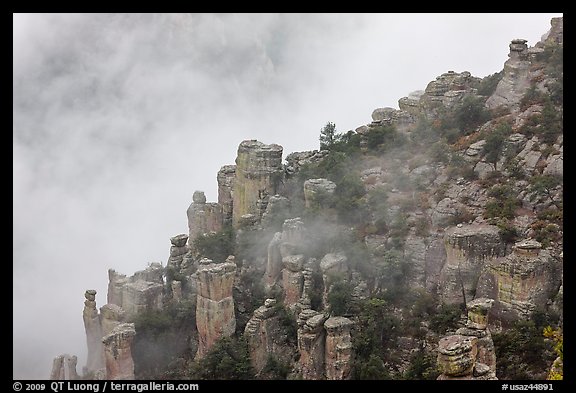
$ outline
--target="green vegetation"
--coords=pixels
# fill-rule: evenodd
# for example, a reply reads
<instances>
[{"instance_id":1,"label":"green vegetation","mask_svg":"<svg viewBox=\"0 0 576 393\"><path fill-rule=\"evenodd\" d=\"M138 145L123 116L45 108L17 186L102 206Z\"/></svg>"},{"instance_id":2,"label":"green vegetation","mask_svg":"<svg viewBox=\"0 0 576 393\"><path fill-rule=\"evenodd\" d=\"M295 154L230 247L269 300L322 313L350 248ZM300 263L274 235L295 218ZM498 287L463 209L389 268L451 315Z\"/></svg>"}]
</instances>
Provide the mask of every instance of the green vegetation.
<instances>
[{"instance_id":1,"label":"green vegetation","mask_svg":"<svg viewBox=\"0 0 576 393\"><path fill-rule=\"evenodd\" d=\"M550 326L546 326L543 332L543 336L549 339L552 339L554 343L554 350L560 361L559 364L554 364L554 367L550 371L547 378L549 380L563 380L563 333L562 328L554 329Z\"/></svg>"},{"instance_id":2,"label":"green vegetation","mask_svg":"<svg viewBox=\"0 0 576 393\"><path fill-rule=\"evenodd\" d=\"M505 139L509 136L512 132L510 125L505 123L500 125L485 137L486 144L483 147L482 153L486 161L490 163L494 166L494 170L497 170L497 162L499 161L503 148Z\"/></svg>"},{"instance_id":3,"label":"green vegetation","mask_svg":"<svg viewBox=\"0 0 576 393\"><path fill-rule=\"evenodd\" d=\"M210 259L215 262L223 262L229 255L233 255L235 246L234 233L232 228L227 228L219 232L203 235L199 235L193 242L194 248L200 256Z\"/></svg>"},{"instance_id":4,"label":"green vegetation","mask_svg":"<svg viewBox=\"0 0 576 393\"><path fill-rule=\"evenodd\" d=\"M380 298L371 298L365 300L360 303L360 310L358 316L358 324L357 329L352 338L353 346L356 357L353 366L353 377L356 379L391 379L390 374L383 364L386 356L386 349L389 344L393 342L398 335L401 322L391 311L386 301Z\"/></svg>"},{"instance_id":5,"label":"green vegetation","mask_svg":"<svg viewBox=\"0 0 576 393\"><path fill-rule=\"evenodd\" d=\"M440 373L437 367L436 357L433 355L423 350L421 350L412 355L410 362L410 366L406 372L403 378L410 380L436 380Z\"/></svg>"},{"instance_id":6,"label":"green vegetation","mask_svg":"<svg viewBox=\"0 0 576 393\"><path fill-rule=\"evenodd\" d=\"M533 176L530 180L530 185L529 190L530 200L533 201L539 198L547 198L555 206L560 209L562 206L562 202L554 200L554 190L559 186L563 184L563 180L560 176L554 175L539 175Z\"/></svg>"},{"instance_id":7,"label":"green vegetation","mask_svg":"<svg viewBox=\"0 0 576 393\"><path fill-rule=\"evenodd\" d=\"M320 150L330 150L338 140L340 136L336 134L336 128L335 123L329 122L321 129L320 138L319 136L320 144Z\"/></svg>"},{"instance_id":8,"label":"green vegetation","mask_svg":"<svg viewBox=\"0 0 576 393\"><path fill-rule=\"evenodd\" d=\"M279 302L275 305L275 313L279 316L280 326L285 330L287 342L293 345L297 345L297 333L298 327L296 317L291 313L287 310L283 303Z\"/></svg>"},{"instance_id":9,"label":"green vegetation","mask_svg":"<svg viewBox=\"0 0 576 393\"><path fill-rule=\"evenodd\" d=\"M488 194L492 198L486 205L484 214L484 218L501 218L510 219L514 218L516 209L521 206L521 201L517 197L513 189L507 185L496 185L489 189Z\"/></svg>"},{"instance_id":10,"label":"green vegetation","mask_svg":"<svg viewBox=\"0 0 576 393\"><path fill-rule=\"evenodd\" d=\"M503 76L503 71L501 71L487 76L482 79L479 86L477 91L479 95L487 97L491 96L495 91L498 84Z\"/></svg>"},{"instance_id":11,"label":"green vegetation","mask_svg":"<svg viewBox=\"0 0 576 393\"><path fill-rule=\"evenodd\" d=\"M340 280L333 283L330 288L327 298L331 315L336 316L342 316L346 314L350 306L352 291L353 288L349 282L344 280Z\"/></svg>"},{"instance_id":12,"label":"green vegetation","mask_svg":"<svg viewBox=\"0 0 576 393\"><path fill-rule=\"evenodd\" d=\"M248 344L243 338L221 337L213 346L205 357L198 362L193 364L189 371L189 378L194 379L221 380L241 380L254 379L254 371L251 365Z\"/></svg>"},{"instance_id":13,"label":"green vegetation","mask_svg":"<svg viewBox=\"0 0 576 393\"><path fill-rule=\"evenodd\" d=\"M459 327L459 323L462 313L462 309L460 305L456 304L442 304L432 316L430 320L430 328L437 333L442 334L446 334L447 331L455 330Z\"/></svg>"},{"instance_id":14,"label":"green vegetation","mask_svg":"<svg viewBox=\"0 0 576 393\"><path fill-rule=\"evenodd\" d=\"M194 356L190 352L190 346L191 334L196 323L195 318L196 304L190 301L184 300L177 303L168 305L164 310L152 310L140 313L134 318L136 333L133 344L132 352L135 366L135 375L140 378L153 378L169 371L169 364L176 359Z\"/></svg>"},{"instance_id":15,"label":"green vegetation","mask_svg":"<svg viewBox=\"0 0 576 393\"><path fill-rule=\"evenodd\" d=\"M260 378L264 379L277 380L286 380L291 369L289 364L286 363L271 354L269 354L267 362L260 375Z\"/></svg>"},{"instance_id":16,"label":"green vegetation","mask_svg":"<svg viewBox=\"0 0 576 393\"><path fill-rule=\"evenodd\" d=\"M555 356L551 344L546 342L542 333L545 327L549 324L547 320L536 313L531 320L515 322L512 327L500 333L492 333L494 343L497 361L496 366L496 373L500 379L511 379L522 380L543 379L547 376L542 370L548 370Z\"/></svg>"}]
</instances>

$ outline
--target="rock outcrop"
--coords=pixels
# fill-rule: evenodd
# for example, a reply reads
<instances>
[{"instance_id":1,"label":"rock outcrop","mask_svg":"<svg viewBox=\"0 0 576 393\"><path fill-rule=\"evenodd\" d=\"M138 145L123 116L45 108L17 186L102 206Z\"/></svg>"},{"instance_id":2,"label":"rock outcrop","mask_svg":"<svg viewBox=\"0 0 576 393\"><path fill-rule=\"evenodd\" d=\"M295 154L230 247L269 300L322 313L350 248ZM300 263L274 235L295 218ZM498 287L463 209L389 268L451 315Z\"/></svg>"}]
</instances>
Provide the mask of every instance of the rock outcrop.
<instances>
[{"instance_id":1,"label":"rock outcrop","mask_svg":"<svg viewBox=\"0 0 576 393\"><path fill-rule=\"evenodd\" d=\"M528 319L536 309L545 309L549 301L557 294L562 283L562 261L552 256L548 250L542 249L540 243L530 239L516 243L511 254L491 261L485 266L480 277L476 296L488 297L496 300L493 312L494 317L502 321L513 321L519 319Z\"/></svg>"},{"instance_id":2,"label":"rock outcrop","mask_svg":"<svg viewBox=\"0 0 576 393\"><path fill-rule=\"evenodd\" d=\"M221 207L222 211L222 218L224 227L232 223L233 209L233 187L236 171L236 165L224 165L219 171L217 175L218 191L218 203Z\"/></svg>"},{"instance_id":3,"label":"rock outcrop","mask_svg":"<svg viewBox=\"0 0 576 393\"><path fill-rule=\"evenodd\" d=\"M336 188L336 184L330 180L324 179L309 179L304 182L304 191L305 205L307 208L311 208L315 207L318 208L324 207L328 203L331 196L333 195Z\"/></svg>"},{"instance_id":4,"label":"rock outcrop","mask_svg":"<svg viewBox=\"0 0 576 393\"><path fill-rule=\"evenodd\" d=\"M496 380L496 360L494 346L488 326L488 315L493 303L493 299L479 298L467 303L468 317L466 326L457 330L455 334L443 338L439 341L437 362L441 375L437 378L441 380Z\"/></svg>"},{"instance_id":5,"label":"rock outcrop","mask_svg":"<svg viewBox=\"0 0 576 393\"><path fill-rule=\"evenodd\" d=\"M195 191L193 195L193 200L187 211L189 232L188 243L192 247L194 241L198 236L213 232L218 232L222 229L223 219L222 206L218 203L207 203L204 192L200 191Z\"/></svg>"},{"instance_id":6,"label":"rock outcrop","mask_svg":"<svg viewBox=\"0 0 576 393\"><path fill-rule=\"evenodd\" d=\"M269 197L268 203L265 211L262 217L261 224L262 228L267 229L272 229L277 227L281 227L284 221L290 217L290 201L288 198L278 195L274 195Z\"/></svg>"},{"instance_id":7,"label":"rock outcrop","mask_svg":"<svg viewBox=\"0 0 576 393\"><path fill-rule=\"evenodd\" d=\"M271 357L286 364L290 363L292 353L286 343L286 336L283 329L278 312L277 303L275 299L266 299L263 306L256 309L252 317L248 322L244 331L244 337L247 339L250 350L250 355L251 363L254 368L257 375L262 372Z\"/></svg>"},{"instance_id":8,"label":"rock outcrop","mask_svg":"<svg viewBox=\"0 0 576 393\"><path fill-rule=\"evenodd\" d=\"M308 380L325 379L325 340L326 332L323 326L327 318L325 314L310 309L302 311L298 316L297 322L299 327L297 334L298 340L298 348L300 355L299 363L301 374L303 379Z\"/></svg>"},{"instance_id":9,"label":"rock outcrop","mask_svg":"<svg viewBox=\"0 0 576 393\"><path fill-rule=\"evenodd\" d=\"M104 356L104 350L101 340L103 336L102 329L95 299L96 294L96 290L87 290L85 293L85 299L83 313L83 318L87 342L87 361L86 368L87 372L95 372L104 368L105 367Z\"/></svg>"},{"instance_id":10,"label":"rock outcrop","mask_svg":"<svg viewBox=\"0 0 576 393\"><path fill-rule=\"evenodd\" d=\"M75 380L79 379L76 369L77 361L77 357L68 354L64 354L56 357L53 361L53 366L50 375L50 380Z\"/></svg>"},{"instance_id":11,"label":"rock outcrop","mask_svg":"<svg viewBox=\"0 0 576 393\"><path fill-rule=\"evenodd\" d=\"M160 263L151 263L145 270L139 271L130 277L117 273L114 269L109 269L108 303L120 306L124 311L128 318L144 310L161 309L163 305L163 293L164 283L163 279L164 269Z\"/></svg>"},{"instance_id":12,"label":"rock outcrop","mask_svg":"<svg viewBox=\"0 0 576 393\"><path fill-rule=\"evenodd\" d=\"M214 263L208 259L201 259L197 272L197 292L196 321L199 339L198 350L196 356L197 360L203 358L219 337L230 336L234 333L236 327L236 323L233 298L232 293L236 271L236 265L232 258L228 258L224 263Z\"/></svg>"},{"instance_id":13,"label":"rock outcrop","mask_svg":"<svg viewBox=\"0 0 576 393\"><path fill-rule=\"evenodd\" d=\"M325 356L325 371L326 379L331 380L340 380L349 379L351 371L353 357L350 330L353 322L347 318L343 317L331 317L324 322L324 327L326 331Z\"/></svg>"},{"instance_id":14,"label":"rock outcrop","mask_svg":"<svg viewBox=\"0 0 576 393\"><path fill-rule=\"evenodd\" d=\"M134 362L132 356L132 342L135 335L135 327L133 323L122 323L117 326L107 335L102 338L102 342L104 345L104 350L106 365L106 378L112 380L134 380Z\"/></svg>"},{"instance_id":15,"label":"rock outcrop","mask_svg":"<svg viewBox=\"0 0 576 393\"><path fill-rule=\"evenodd\" d=\"M442 269L440 277L441 298L444 303L464 303L474 298L480 275L487 262L505 255L506 249L505 245L501 240L497 226L472 224L449 228L445 233L446 261Z\"/></svg>"},{"instance_id":16,"label":"rock outcrop","mask_svg":"<svg viewBox=\"0 0 576 393\"><path fill-rule=\"evenodd\" d=\"M235 179L233 183L233 209L232 222L234 227L238 227L243 215L252 214L259 219L264 211L269 197L278 193L284 174L282 159L283 148L276 144L267 145L255 140L245 140L239 145L236 163Z\"/></svg>"}]
</instances>

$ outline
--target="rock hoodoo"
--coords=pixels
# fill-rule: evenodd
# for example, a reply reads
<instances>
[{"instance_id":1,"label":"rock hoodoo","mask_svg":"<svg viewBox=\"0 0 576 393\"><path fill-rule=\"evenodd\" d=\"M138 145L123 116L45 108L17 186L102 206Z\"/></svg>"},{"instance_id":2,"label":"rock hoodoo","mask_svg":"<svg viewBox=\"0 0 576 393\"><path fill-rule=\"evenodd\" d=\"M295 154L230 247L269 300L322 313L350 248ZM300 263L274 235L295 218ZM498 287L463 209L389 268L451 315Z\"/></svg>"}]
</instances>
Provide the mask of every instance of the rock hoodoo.
<instances>
[{"instance_id":1,"label":"rock hoodoo","mask_svg":"<svg viewBox=\"0 0 576 393\"><path fill-rule=\"evenodd\" d=\"M102 328L95 300L96 292L95 290L88 290L84 293L86 299L84 303L83 317L87 341L87 350L88 348L86 370L89 372L95 372L104 368L105 368L103 347L101 340L103 336L102 332Z\"/></svg>"},{"instance_id":2,"label":"rock hoodoo","mask_svg":"<svg viewBox=\"0 0 576 393\"><path fill-rule=\"evenodd\" d=\"M64 354L56 357L53 362L53 366L50 375L50 380L74 380L79 379L76 369L77 361L77 357L68 354Z\"/></svg>"},{"instance_id":3,"label":"rock hoodoo","mask_svg":"<svg viewBox=\"0 0 576 393\"><path fill-rule=\"evenodd\" d=\"M496 380L496 360L494 346L488 326L488 314L493 303L493 299L479 298L467 303L468 317L466 326L457 330L456 334L445 337L440 340L438 346L438 366L441 373L438 380Z\"/></svg>"},{"instance_id":4,"label":"rock hoodoo","mask_svg":"<svg viewBox=\"0 0 576 393\"><path fill-rule=\"evenodd\" d=\"M234 333L236 327L236 323L232 290L234 283L234 279L236 272L236 265L233 258L229 258L223 263L214 263L208 259L201 259L197 272L197 292L196 321L199 338L198 349L196 356L197 359L203 358L219 337L230 336Z\"/></svg>"},{"instance_id":5,"label":"rock hoodoo","mask_svg":"<svg viewBox=\"0 0 576 393\"><path fill-rule=\"evenodd\" d=\"M235 179L233 183L233 209L232 222L234 226L238 227L241 217L248 214L253 214L259 219L265 209L269 196L277 194L283 179L284 170L282 163L282 156L283 148L276 144L267 145L255 140L245 140L239 146L236 161Z\"/></svg>"},{"instance_id":6,"label":"rock hoodoo","mask_svg":"<svg viewBox=\"0 0 576 393\"><path fill-rule=\"evenodd\" d=\"M134 379L134 365L131 348L133 339L136 333L135 328L133 323L123 323L118 325L107 335L102 338L104 346L104 350L106 365L106 378L113 380L130 380Z\"/></svg>"}]
</instances>

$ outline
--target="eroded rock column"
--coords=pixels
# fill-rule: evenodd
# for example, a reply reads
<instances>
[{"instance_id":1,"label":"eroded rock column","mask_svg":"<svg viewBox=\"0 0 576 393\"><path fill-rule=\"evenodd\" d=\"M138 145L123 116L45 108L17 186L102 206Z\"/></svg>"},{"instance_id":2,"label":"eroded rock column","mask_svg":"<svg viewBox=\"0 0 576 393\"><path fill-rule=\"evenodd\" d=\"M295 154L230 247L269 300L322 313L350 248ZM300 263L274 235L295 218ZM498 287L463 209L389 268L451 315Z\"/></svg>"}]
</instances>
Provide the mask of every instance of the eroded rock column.
<instances>
[{"instance_id":1,"label":"eroded rock column","mask_svg":"<svg viewBox=\"0 0 576 393\"><path fill-rule=\"evenodd\" d=\"M302 378L306 380L316 380L325 378L324 368L325 364L325 332L323 325L327 318L324 314L311 309L306 309L299 314L297 322L299 327L297 334L300 357L299 361Z\"/></svg>"},{"instance_id":2,"label":"eroded rock column","mask_svg":"<svg viewBox=\"0 0 576 393\"><path fill-rule=\"evenodd\" d=\"M353 322L347 318L343 317L332 317L325 321L324 326L326 333L325 356L325 369L326 379L331 380L341 380L350 378L352 362L352 345L350 331Z\"/></svg>"},{"instance_id":3,"label":"eroded rock column","mask_svg":"<svg viewBox=\"0 0 576 393\"><path fill-rule=\"evenodd\" d=\"M197 272L197 295L196 318L197 327L199 338L198 350L196 356L197 359L203 358L218 338L225 336L230 336L234 333L236 326L236 322L234 308L234 303L232 292L236 270L236 265L231 257L223 263L214 263L210 260L206 258L201 260Z\"/></svg>"},{"instance_id":4,"label":"eroded rock column","mask_svg":"<svg viewBox=\"0 0 576 393\"><path fill-rule=\"evenodd\" d=\"M113 330L101 340L104 345L104 350L106 365L106 378L112 380L125 380L134 379L134 364L131 351L132 342L135 335L135 327L133 323L123 323L113 328Z\"/></svg>"},{"instance_id":5,"label":"eroded rock column","mask_svg":"<svg viewBox=\"0 0 576 393\"><path fill-rule=\"evenodd\" d=\"M207 203L205 194L201 191L195 191L193 195L193 200L187 211L189 233L188 244L192 247L195 239L200 235L212 232L219 232L222 228L223 223L222 214L222 208L220 204L216 203Z\"/></svg>"},{"instance_id":6,"label":"eroded rock column","mask_svg":"<svg viewBox=\"0 0 576 393\"><path fill-rule=\"evenodd\" d=\"M248 214L254 214L258 219L261 217L262 209L267 202L268 197L277 194L284 174L282 162L282 156L283 148L276 144L267 145L255 140L244 140L239 146L236 161L235 178L233 188L233 207L232 220L234 227L238 227L241 217Z\"/></svg>"},{"instance_id":7,"label":"eroded rock column","mask_svg":"<svg viewBox=\"0 0 576 393\"><path fill-rule=\"evenodd\" d=\"M439 341L438 350L438 367L442 374L437 378L441 380L457 380L461 379L472 380L496 380L496 359L494 345L488 326L488 315L494 300L486 298L479 298L467 303L468 318L466 326L457 330L456 334L445 337Z\"/></svg>"},{"instance_id":8,"label":"eroded rock column","mask_svg":"<svg viewBox=\"0 0 576 393\"><path fill-rule=\"evenodd\" d=\"M87 341L87 361L86 368L88 372L94 372L102 369L105 367L102 340L103 335L99 316L95 301L96 291L94 290L87 290L85 293L85 299L83 313L83 318Z\"/></svg>"},{"instance_id":9,"label":"eroded rock column","mask_svg":"<svg viewBox=\"0 0 576 393\"><path fill-rule=\"evenodd\" d=\"M79 379L76 369L77 361L77 357L68 354L58 355L55 359L54 357L53 365L50 376L49 380L74 380Z\"/></svg>"}]
</instances>

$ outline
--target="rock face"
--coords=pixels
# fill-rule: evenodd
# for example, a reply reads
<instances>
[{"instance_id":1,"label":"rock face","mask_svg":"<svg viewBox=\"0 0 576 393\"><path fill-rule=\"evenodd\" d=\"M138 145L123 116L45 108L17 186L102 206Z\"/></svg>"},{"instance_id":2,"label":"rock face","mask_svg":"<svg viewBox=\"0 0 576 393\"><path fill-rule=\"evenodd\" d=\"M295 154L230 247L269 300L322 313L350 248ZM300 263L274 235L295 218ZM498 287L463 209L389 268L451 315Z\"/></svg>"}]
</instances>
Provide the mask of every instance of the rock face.
<instances>
[{"instance_id":1,"label":"rock face","mask_svg":"<svg viewBox=\"0 0 576 393\"><path fill-rule=\"evenodd\" d=\"M155 309L161 309L163 305L163 293L164 283L163 279L164 269L160 263L151 263L145 270L139 271L130 277L118 273L112 269L109 270L108 301L109 304L116 304L122 308L128 318L141 311Z\"/></svg>"},{"instance_id":2,"label":"rock face","mask_svg":"<svg viewBox=\"0 0 576 393\"><path fill-rule=\"evenodd\" d=\"M268 203L265 211L262 217L261 224L263 228L267 229L275 227L282 225L285 220L290 217L290 202L288 198L279 195L275 195L269 197Z\"/></svg>"},{"instance_id":3,"label":"rock face","mask_svg":"<svg viewBox=\"0 0 576 393\"><path fill-rule=\"evenodd\" d=\"M339 380L348 379L350 375L352 363L352 345L350 333L350 329L354 322L344 317L332 317L325 321L324 326L326 332L325 355L325 369L326 379L331 380Z\"/></svg>"},{"instance_id":4,"label":"rock face","mask_svg":"<svg viewBox=\"0 0 576 393\"><path fill-rule=\"evenodd\" d=\"M236 264L230 259L223 263L214 263L208 259L202 259L197 271L197 294L196 321L199 338L198 350L196 356L197 360L203 358L218 338L225 336L230 336L234 333L236 326L236 322L234 308L234 301L232 296L232 292L236 270Z\"/></svg>"},{"instance_id":5,"label":"rock face","mask_svg":"<svg viewBox=\"0 0 576 393\"><path fill-rule=\"evenodd\" d=\"M305 206L308 208L317 207L321 207L327 203L327 199L332 196L336 188L336 184L330 180L324 179L309 179L304 182L304 188Z\"/></svg>"},{"instance_id":6,"label":"rock face","mask_svg":"<svg viewBox=\"0 0 576 393\"><path fill-rule=\"evenodd\" d=\"M300 355L299 362L302 378L306 380L324 379L325 375L324 371L325 359L325 332L323 325L327 318L325 315L314 310L308 309L302 311L299 315L297 320L299 328L297 333L298 341L298 348Z\"/></svg>"},{"instance_id":7,"label":"rock face","mask_svg":"<svg viewBox=\"0 0 576 393\"><path fill-rule=\"evenodd\" d=\"M487 298L479 298L467 303L468 317L466 326L457 330L455 335L448 336L441 339L438 346L438 366L441 373L438 380L457 380L461 379L480 380L496 380L496 359L493 341L488 327L488 315L494 301Z\"/></svg>"},{"instance_id":8,"label":"rock face","mask_svg":"<svg viewBox=\"0 0 576 393\"><path fill-rule=\"evenodd\" d=\"M441 75L427 85L425 92L420 99L420 105L426 113L433 114L438 107L452 108L461 102L466 95L476 94L476 88L480 80L479 78L473 77L467 70L460 73L449 71Z\"/></svg>"},{"instance_id":9,"label":"rock face","mask_svg":"<svg viewBox=\"0 0 576 393\"><path fill-rule=\"evenodd\" d=\"M279 359L285 363L289 363L291 359L291 353L287 347L285 341L285 336L282 332L282 328L277 311L275 299L266 299L264 305L256 309L252 317L248 322L245 328L244 333L249 345L251 363L255 370L257 375L260 374L266 365L270 356Z\"/></svg>"},{"instance_id":10,"label":"rock face","mask_svg":"<svg viewBox=\"0 0 576 393\"><path fill-rule=\"evenodd\" d=\"M105 365L103 348L101 340L103 336L102 329L95 299L96 294L96 290L88 290L84 293L86 299L84 303L83 318L87 340L87 350L88 348L86 370L89 372L95 372L104 368Z\"/></svg>"},{"instance_id":11,"label":"rock face","mask_svg":"<svg viewBox=\"0 0 576 393\"><path fill-rule=\"evenodd\" d=\"M124 310L120 307L114 304L106 304L100 308L100 321L102 333L102 336L105 336L111 333L114 328L120 324L125 321L125 314Z\"/></svg>"},{"instance_id":12,"label":"rock face","mask_svg":"<svg viewBox=\"0 0 576 393\"><path fill-rule=\"evenodd\" d=\"M554 44L563 44L563 18L553 18L551 22L551 30L543 36L541 41L537 43L534 48L528 48L526 39L513 39L509 45L510 49L509 58L504 65L503 77L498 84L494 93L490 96L486 102L486 106L491 109L501 106L513 109L517 109L522 98L531 86L533 80L537 80L543 75L541 67L532 67L537 60L537 54L542 52L545 45ZM538 83L535 86L540 90L545 90L545 86Z\"/></svg>"},{"instance_id":13,"label":"rock face","mask_svg":"<svg viewBox=\"0 0 576 393\"><path fill-rule=\"evenodd\" d=\"M445 234L446 262L443 267L440 276L441 300L446 303L461 303L473 299L483 267L489 261L505 255L505 244L501 241L497 226L472 224L449 228Z\"/></svg>"},{"instance_id":14,"label":"rock face","mask_svg":"<svg viewBox=\"0 0 576 393\"><path fill-rule=\"evenodd\" d=\"M496 299L493 315L502 321L512 321L518 319L528 319L534 310L545 307L550 299L557 294L562 283L562 261L552 256L548 250L543 250L538 242L531 240L518 242L513 248L513 252L505 257L496 259L486 265L479 280L477 295Z\"/></svg>"},{"instance_id":15,"label":"rock face","mask_svg":"<svg viewBox=\"0 0 576 393\"><path fill-rule=\"evenodd\" d=\"M302 298L304 291L306 270L310 262L305 255L308 242L307 235L307 231L301 218L285 219L282 232L277 232L272 239L268 246L268 255L265 275L264 280L265 288L269 291L276 285L280 285L284 293L284 305L289 308L303 301L309 304Z\"/></svg>"},{"instance_id":16,"label":"rock face","mask_svg":"<svg viewBox=\"0 0 576 393\"><path fill-rule=\"evenodd\" d=\"M327 305L327 298L333 283L336 279L347 276L348 271L347 258L344 253L340 252L341 253L329 253L324 256L320 262L320 270L322 274L324 284L323 303Z\"/></svg>"},{"instance_id":17,"label":"rock face","mask_svg":"<svg viewBox=\"0 0 576 393\"><path fill-rule=\"evenodd\" d=\"M277 194L284 175L284 170L282 164L282 146L274 144L267 145L255 140L245 140L239 146L236 161L236 171L233 189L233 211L232 220L233 226L237 228L242 216L252 214L260 218L266 206L269 196Z\"/></svg>"},{"instance_id":18,"label":"rock face","mask_svg":"<svg viewBox=\"0 0 576 393\"><path fill-rule=\"evenodd\" d=\"M223 223L225 226L232 223L233 201L233 187L236 170L236 165L224 165L219 171L217 175L218 191L218 204L221 206Z\"/></svg>"},{"instance_id":19,"label":"rock face","mask_svg":"<svg viewBox=\"0 0 576 393\"><path fill-rule=\"evenodd\" d=\"M109 334L102 338L106 363L106 371L107 379L116 380L130 380L134 379L134 364L131 349L132 342L135 335L135 328L133 323L124 323L115 327Z\"/></svg>"},{"instance_id":20,"label":"rock face","mask_svg":"<svg viewBox=\"0 0 576 393\"><path fill-rule=\"evenodd\" d=\"M76 369L77 361L77 357L68 354L64 354L56 357L53 362L53 366L50 375L50 380L74 380L79 379Z\"/></svg>"},{"instance_id":21,"label":"rock face","mask_svg":"<svg viewBox=\"0 0 576 393\"><path fill-rule=\"evenodd\" d=\"M203 191L196 191L193 195L193 200L187 211L189 234L188 241L190 246L192 246L193 242L199 235L203 235L207 233L220 231L222 229L223 215L221 205L217 203L206 203L206 198Z\"/></svg>"}]
</instances>

